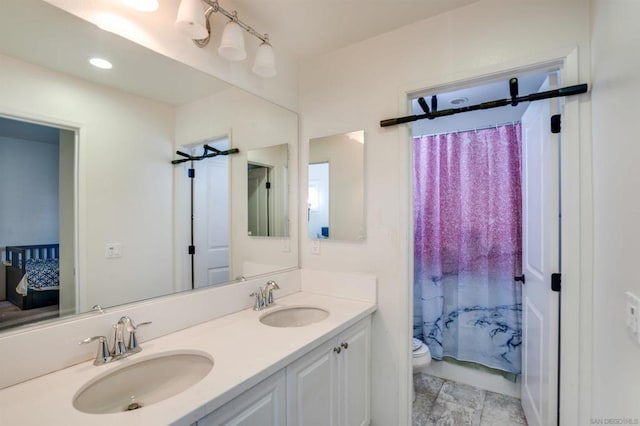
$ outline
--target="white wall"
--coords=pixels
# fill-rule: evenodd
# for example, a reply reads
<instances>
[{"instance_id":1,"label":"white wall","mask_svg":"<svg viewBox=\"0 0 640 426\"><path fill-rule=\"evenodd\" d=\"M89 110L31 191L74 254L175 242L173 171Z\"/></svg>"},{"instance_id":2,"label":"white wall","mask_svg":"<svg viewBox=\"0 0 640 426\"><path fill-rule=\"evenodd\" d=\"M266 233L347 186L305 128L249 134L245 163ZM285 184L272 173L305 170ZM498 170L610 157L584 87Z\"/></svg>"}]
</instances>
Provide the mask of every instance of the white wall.
<instances>
[{"instance_id":1,"label":"white wall","mask_svg":"<svg viewBox=\"0 0 640 426\"><path fill-rule=\"evenodd\" d=\"M637 127L638 95L640 91L640 32L636 18L640 15L640 3L621 0L592 0L592 105L594 189L594 216L595 230L594 263L593 356L593 418L623 418L640 419L638 400L640 393L640 346L625 329L625 290L640 296L640 285L635 268L640 250L640 209L638 163L640 159L640 146L637 142Z\"/></svg>"},{"instance_id":2,"label":"white wall","mask_svg":"<svg viewBox=\"0 0 640 426\"><path fill-rule=\"evenodd\" d=\"M0 113L80 129L79 152L80 181L79 196L80 255L79 272L81 288L85 288L81 300L81 309L97 304L108 306L170 292L173 288L171 280L173 264L172 249L172 179L173 169L169 163L172 158L174 119L174 112L171 107L83 81L0 55L0 80L11 83L2 85L0 92ZM105 243L121 242L123 255L118 259L105 259Z\"/></svg>"},{"instance_id":3,"label":"white wall","mask_svg":"<svg viewBox=\"0 0 640 426\"><path fill-rule=\"evenodd\" d=\"M321 241L321 255L312 255L310 239L301 237L301 261L304 268L351 272L365 272L378 276L379 311L374 315L373 334L373 425L408 424L409 403L408 386L410 318L409 284L410 246L410 170L409 133L396 127L380 129L379 120L407 114L406 104L402 101L403 93L449 83L528 64L532 57L549 57L551 52L579 45L581 49L588 48L588 4L585 0L546 2L515 2L508 0L484 0L470 6L417 23L303 63L300 70L301 164L307 164L309 139L364 128L366 135L366 196L367 240L357 244ZM305 199L306 171L302 169L301 198ZM581 63L582 70L588 63Z\"/></svg>"}]
</instances>

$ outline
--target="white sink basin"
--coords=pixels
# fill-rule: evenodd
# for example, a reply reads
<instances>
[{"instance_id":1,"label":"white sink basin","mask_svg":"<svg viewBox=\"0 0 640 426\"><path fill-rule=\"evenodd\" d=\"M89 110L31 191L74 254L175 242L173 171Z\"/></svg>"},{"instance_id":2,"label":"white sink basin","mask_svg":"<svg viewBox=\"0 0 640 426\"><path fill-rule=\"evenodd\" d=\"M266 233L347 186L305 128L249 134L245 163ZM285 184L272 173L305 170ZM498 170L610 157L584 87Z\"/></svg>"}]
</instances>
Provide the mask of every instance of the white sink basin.
<instances>
[{"instance_id":1,"label":"white sink basin","mask_svg":"<svg viewBox=\"0 0 640 426\"><path fill-rule=\"evenodd\" d=\"M306 306L292 306L275 310L261 316L259 320L264 324L273 327L297 327L306 326L323 320L329 316L329 312L321 308Z\"/></svg>"},{"instance_id":2,"label":"white sink basin","mask_svg":"<svg viewBox=\"0 0 640 426\"><path fill-rule=\"evenodd\" d=\"M73 399L73 406L80 411L93 414L103 414L129 411L145 407L181 393L204 378L213 368L213 359L203 352L191 351L161 353L137 360L130 358L120 361L114 361L123 363L123 367L106 373L85 384L76 394Z\"/></svg>"}]
</instances>

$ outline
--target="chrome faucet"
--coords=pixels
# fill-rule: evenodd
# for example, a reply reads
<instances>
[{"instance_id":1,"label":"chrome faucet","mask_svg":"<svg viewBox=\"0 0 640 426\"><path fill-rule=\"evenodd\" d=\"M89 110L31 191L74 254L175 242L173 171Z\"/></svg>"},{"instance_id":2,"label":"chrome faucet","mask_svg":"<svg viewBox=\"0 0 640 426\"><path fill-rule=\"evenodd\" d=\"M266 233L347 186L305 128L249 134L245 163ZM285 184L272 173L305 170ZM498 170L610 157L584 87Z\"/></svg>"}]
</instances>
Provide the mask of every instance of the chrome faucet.
<instances>
[{"instance_id":1,"label":"chrome faucet","mask_svg":"<svg viewBox=\"0 0 640 426\"><path fill-rule=\"evenodd\" d=\"M113 346L111 352L112 357L117 359L126 356L126 347L124 341L124 325L123 316L113 327L115 330L113 342Z\"/></svg>"},{"instance_id":2,"label":"chrome faucet","mask_svg":"<svg viewBox=\"0 0 640 426\"><path fill-rule=\"evenodd\" d=\"M267 297L266 306L268 306L274 303L273 290L279 290L280 288L276 282L272 280L271 280L266 283L265 288L266 293L267 291Z\"/></svg>"},{"instance_id":3,"label":"chrome faucet","mask_svg":"<svg viewBox=\"0 0 640 426\"><path fill-rule=\"evenodd\" d=\"M137 329L141 326L151 324L151 322L144 322L137 325L129 316L122 316L113 327L115 329L112 349L108 349L108 339L104 336L96 336L87 338L79 342L79 344L86 344L98 340L99 342L98 351L93 365L101 365L113 361L124 358L133 354L141 351L136 335ZM129 340L125 346L124 334L125 330L129 333Z\"/></svg>"},{"instance_id":4,"label":"chrome faucet","mask_svg":"<svg viewBox=\"0 0 640 426\"><path fill-rule=\"evenodd\" d=\"M137 353L143 349L139 346L138 340L136 334L138 327L145 326L152 323L149 321L136 324L130 317L126 316L121 318L124 322L125 328L129 334L129 338L128 343L126 347L126 352L130 354Z\"/></svg>"},{"instance_id":5,"label":"chrome faucet","mask_svg":"<svg viewBox=\"0 0 640 426\"><path fill-rule=\"evenodd\" d=\"M249 295L251 297L255 297L254 303L253 310L258 311L266 308L274 303L273 290L279 290L280 288L276 282L272 280L269 280L264 287L260 287L254 292Z\"/></svg>"}]
</instances>

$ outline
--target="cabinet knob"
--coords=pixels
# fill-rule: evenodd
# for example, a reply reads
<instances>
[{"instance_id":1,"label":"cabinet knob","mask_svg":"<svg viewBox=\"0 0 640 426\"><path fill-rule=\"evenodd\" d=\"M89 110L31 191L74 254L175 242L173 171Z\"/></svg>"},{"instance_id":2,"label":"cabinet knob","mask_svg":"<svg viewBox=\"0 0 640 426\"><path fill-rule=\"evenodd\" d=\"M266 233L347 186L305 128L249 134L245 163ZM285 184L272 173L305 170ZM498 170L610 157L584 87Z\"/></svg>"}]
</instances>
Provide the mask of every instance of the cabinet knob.
<instances>
[{"instance_id":1,"label":"cabinet knob","mask_svg":"<svg viewBox=\"0 0 640 426\"><path fill-rule=\"evenodd\" d=\"M335 351L338 355L341 351L341 347L337 346L339 347L334 347L333 351L334 349L334 353Z\"/></svg>"},{"instance_id":2,"label":"cabinet knob","mask_svg":"<svg viewBox=\"0 0 640 426\"><path fill-rule=\"evenodd\" d=\"M341 345L344 349L348 349L348 344L347 342L343 342Z\"/></svg>"}]
</instances>

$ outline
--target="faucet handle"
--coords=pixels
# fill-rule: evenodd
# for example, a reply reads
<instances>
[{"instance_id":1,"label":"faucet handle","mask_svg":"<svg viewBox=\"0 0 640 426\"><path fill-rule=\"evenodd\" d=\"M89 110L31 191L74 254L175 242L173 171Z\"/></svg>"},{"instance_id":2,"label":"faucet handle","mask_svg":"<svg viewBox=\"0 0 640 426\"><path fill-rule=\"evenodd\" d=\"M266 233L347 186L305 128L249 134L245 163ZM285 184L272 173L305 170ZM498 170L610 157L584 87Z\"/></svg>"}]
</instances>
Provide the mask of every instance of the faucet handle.
<instances>
[{"instance_id":1,"label":"faucet handle","mask_svg":"<svg viewBox=\"0 0 640 426\"><path fill-rule=\"evenodd\" d=\"M138 324L131 318L127 316L123 316L120 320L124 325L129 333L133 333L141 326L143 326L148 325L152 323L151 321L145 322Z\"/></svg>"},{"instance_id":2,"label":"faucet handle","mask_svg":"<svg viewBox=\"0 0 640 426\"><path fill-rule=\"evenodd\" d=\"M95 336L84 339L78 343L81 344L87 344L97 340L99 341L98 350L93 364L97 366L104 364L110 361L112 357L110 352L108 348L107 340L105 336Z\"/></svg>"},{"instance_id":3,"label":"faucet handle","mask_svg":"<svg viewBox=\"0 0 640 426\"><path fill-rule=\"evenodd\" d=\"M129 338L127 348L127 352L132 353L136 353L142 350L139 345L136 333L137 329L140 327L148 325L152 323L151 321L144 322L142 323L136 324L129 318L129 322L126 322L127 325L127 329L129 333Z\"/></svg>"},{"instance_id":4,"label":"faucet handle","mask_svg":"<svg viewBox=\"0 0 640 426\"><path fill-rule=\"evenodd\" d=\"M263 304L263 293L262 289L260 289L248 295L251 297L255 297L253 310L258 311L262 309Z\"/></svg>"}]
</instances>

